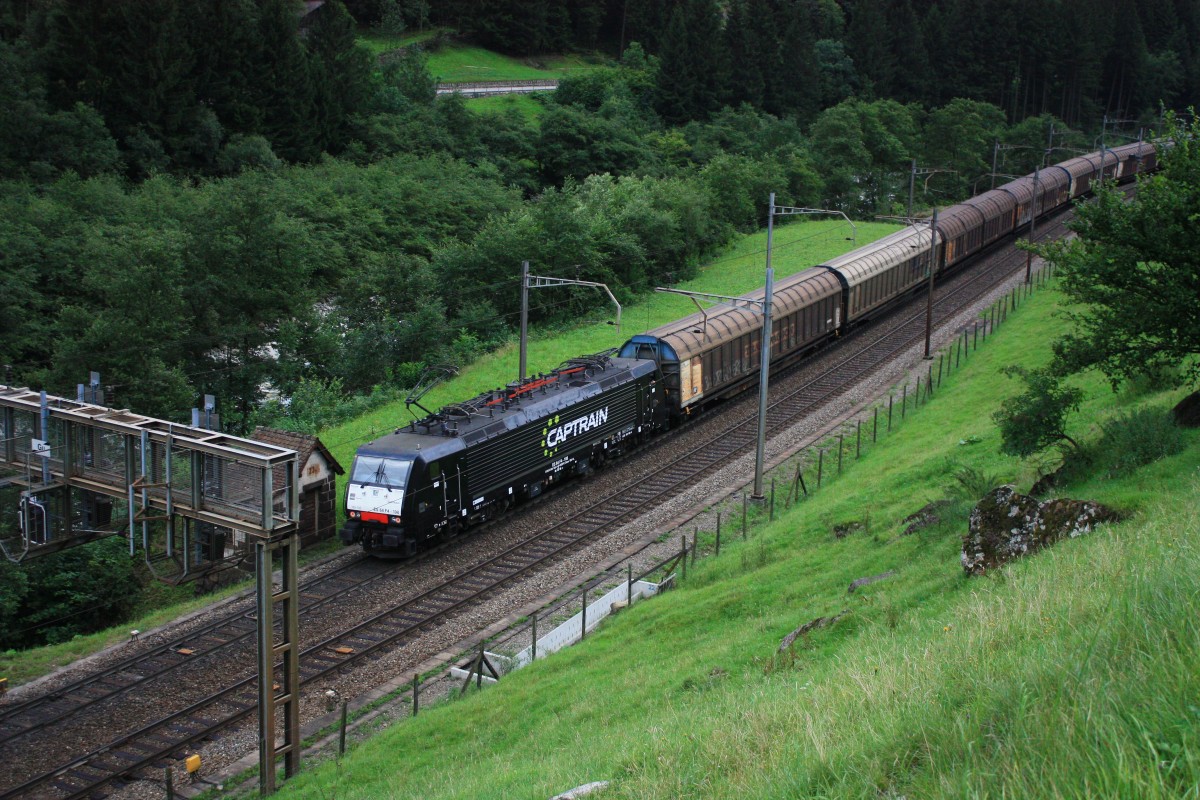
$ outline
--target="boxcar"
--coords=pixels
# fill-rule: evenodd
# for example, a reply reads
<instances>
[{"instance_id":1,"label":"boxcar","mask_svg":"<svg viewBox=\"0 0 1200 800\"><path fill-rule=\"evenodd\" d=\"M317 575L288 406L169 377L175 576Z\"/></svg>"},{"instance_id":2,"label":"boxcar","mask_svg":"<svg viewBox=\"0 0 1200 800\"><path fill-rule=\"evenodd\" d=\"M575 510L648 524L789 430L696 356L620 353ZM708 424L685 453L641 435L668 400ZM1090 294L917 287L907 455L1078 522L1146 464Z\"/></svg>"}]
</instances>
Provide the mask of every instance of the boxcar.
<instances>
[{"instance_id":1,"label":"boxcar","mask_svg":"<svg viewBox=\"0 0 1200 800\"><path fill-rule=\"evenodd\" d=\"M705 403L726 397L756 380L761 357L762 315L753 309L741 307L724 307L692 315L634 337L623 346L619 353L622 358L654 358L661 367L666 400L676 415L687 414ZM832 335L842 321L842 287L837 277L825 269L811 268L780 281L773 290L771 358L776 361L800 354ZM761 303L765 291L760 289L741 297Z\"/></svg>"},{"instance_id":2,"label":"boxcar","mask_svg":"<svg viewBox=\"0 0 1200 800\"><path fill-rule=\"evenodd\" d=\"M862 321L927 278L934 237L929 227L910 226L820 265L838 274L843 282L845 322L850 323Z\"/></svg>"}]
</instances>

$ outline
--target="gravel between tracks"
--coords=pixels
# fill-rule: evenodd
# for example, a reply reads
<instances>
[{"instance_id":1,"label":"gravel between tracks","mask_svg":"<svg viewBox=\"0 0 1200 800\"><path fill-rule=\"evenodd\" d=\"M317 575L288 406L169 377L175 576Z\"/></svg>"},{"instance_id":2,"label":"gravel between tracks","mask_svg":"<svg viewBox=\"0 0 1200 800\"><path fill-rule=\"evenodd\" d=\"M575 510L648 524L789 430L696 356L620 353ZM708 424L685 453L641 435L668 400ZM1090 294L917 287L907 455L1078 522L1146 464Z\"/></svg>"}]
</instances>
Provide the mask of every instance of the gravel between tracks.
<instances>
[{"instance_id":1,"label":"gravel between tracks","mask_svg":"<svg viewBox=\"0 0 1200 800\"><path fill-rule=\"evenodd\" d=\"M301 708L306 737L335 720L327 709L325 691L332 689L341 698L351 699L351 708L388 694L420 671L423 675L457 662L457 654L470 651L482 637L496 634L517 618L541 608L628 553L636 572L678 551L678 535L663 536L683 524L711 525L704 516L724 500L728 520L753 474L753 453L749 453L685 490L658 507L546 567L501 589L490 599L446 621L420 638L329 682L303 689ZM496 552L518 542L605 491L648 473L701 441L708 427L753 412L757 398L742 398L684 435L664 441L585 482L558 491L550 500L489 527L484 535L470 536L364 593L357 606L320 615L322 632L338 625L349 627L400 596L420 593ZM801 448L814 443L888 393L889 389L924 373L923 343L908 349L866 379L848 388L797 424L770 439L767 446L767 463L776 465ZM142 637L142 641L117 646L9 694L17 699L27 691L47 691L77 678L82 671L127 658L135 649L181 638L188 631L241 604L250 609L252 596L230 599ZM217 781L256 762L256 723L252 722L207 744L200 750L206 775ZM945 346L984 309L1021 280L1018 273L934 331L934 349ZM408 699L387 704L361 718L352 736L365 736L409 714ZM162 783L142 780L110 794L116 800L162 798ZM822 359L818 357L771 384L775 392L809 379ZM338 554L306 569L301 581L359 556L357 550ZM422 706L447 691L447 678L428 678L422 685ZM866 343L850 341L837 348L842 355ZM302 640L315 639L321 632L307 631L301 617ZM207 788L198 784L176 788L184 794ZM510 639L506 646L525 646L519 637Z\"/></svg>"}]
</instances>

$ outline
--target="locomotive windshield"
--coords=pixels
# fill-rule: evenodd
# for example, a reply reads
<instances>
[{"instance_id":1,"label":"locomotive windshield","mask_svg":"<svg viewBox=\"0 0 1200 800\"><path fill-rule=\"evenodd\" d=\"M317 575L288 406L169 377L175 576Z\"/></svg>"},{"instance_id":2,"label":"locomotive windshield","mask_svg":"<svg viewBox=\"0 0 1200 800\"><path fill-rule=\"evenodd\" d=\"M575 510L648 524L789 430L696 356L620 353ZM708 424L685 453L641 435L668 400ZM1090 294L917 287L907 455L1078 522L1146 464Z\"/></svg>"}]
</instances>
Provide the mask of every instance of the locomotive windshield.
<instances>
[{"instance_id":1,"label":"locomotive windshield","mask_svg":"<svg viewBox=\"0 0 1200 800\"><path fill-rule=\"evenodd\" d=\"M405 487L413 464L412 460L403 460L372 456L357 456L352 471L351 483L375 485L391 489L401 489Z\"/></svg>"}]
</instances>

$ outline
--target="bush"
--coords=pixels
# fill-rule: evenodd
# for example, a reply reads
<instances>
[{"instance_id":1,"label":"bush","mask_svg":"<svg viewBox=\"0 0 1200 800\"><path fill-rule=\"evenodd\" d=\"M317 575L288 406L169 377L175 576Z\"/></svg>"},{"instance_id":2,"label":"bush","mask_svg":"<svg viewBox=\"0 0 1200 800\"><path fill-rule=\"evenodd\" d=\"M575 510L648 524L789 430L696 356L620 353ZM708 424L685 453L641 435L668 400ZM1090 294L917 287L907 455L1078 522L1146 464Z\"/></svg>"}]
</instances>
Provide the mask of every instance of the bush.
<instances>
[{"instance_id":1,"label":"bush","mask_svg":"<svg viewBox=\"0 0 1200 800\"><path fill-rule=\"evenodd\" d=\"M1018 366L1010 366L1003 370L1006 375L1019 378L1025 385L1025 391L1021 394L1003 401L999 410L992 415L1001 432L1001 453L1026 458L1051 446L1068 442L1077 450L1078 444L1066 432L1066 416L1078 410L1083 395L1079 389L1064 385L1060 378L1046 370L1028 370Z\"/></svg>"},{"instance_id":2,"label":"bush","mask_svg":"<svg viewBox=\"0 0 1200 800\"><path fill-rule=\"evenodd\" d=\"M1184 449L1185 444L1182 430L1174 423L1169 414L1155 408L1143 408L1128 412L1121 412L1112 420L1102 425L1104 434L1098 446L1099 457L1106 466L1107 477L1118 477L1127 475L1139 468L1162 458L1179 453Z\"/></svg>"},{"instance_id":3,"label":"bush","mask_svg":"<svg viewBox=\"0 0 1200 800\"><path fill-rule=\"evenodd\" d=\"M988 473L968 464L951 464L953 481L947 488L947 495L948 499L968 505L973 505L993 489L1006 483L999 475Z\"/></svg>"},{"instance_id":4,"label":"bush","mask_svg":"<svg viewBox=\"0 0 1200 800\"><path fill-rule=\"evenodd\" d=\"M142 591L137 576L137 561L129 557L123 538L110 537L62 552L31 560L25 565L0 564L0 594L7 613L0 616L0 648L20 648L65 642L78 635L94 632L124 621L138 604Z\"/></svg>"}]
</instances>

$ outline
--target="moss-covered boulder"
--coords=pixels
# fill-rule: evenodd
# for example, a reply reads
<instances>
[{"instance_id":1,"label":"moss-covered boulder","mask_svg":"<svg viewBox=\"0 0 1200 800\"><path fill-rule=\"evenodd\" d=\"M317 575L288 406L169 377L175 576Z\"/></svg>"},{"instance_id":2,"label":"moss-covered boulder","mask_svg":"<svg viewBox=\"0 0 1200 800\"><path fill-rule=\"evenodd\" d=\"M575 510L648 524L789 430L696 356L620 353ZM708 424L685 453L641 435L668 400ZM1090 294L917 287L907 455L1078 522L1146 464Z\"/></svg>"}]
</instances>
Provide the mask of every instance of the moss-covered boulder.
<instances>
[{"instance_id":1,"label":"moss-covered boulder","mask_svg":"<svg viewBox=\"0 0 1200 800\"><path fill-rule=\"evenodd\" d=\"M1041 503L1031 496L1018 494L1014 487L1005 485L993 490L977 503L970 516L969 531L962 541L961 565L968 574L980 575L1011 560L1034 552L1063 538L1073 538L1090 532L1096 525L1118 519L1115 511L1092 501L1057 499Z\"/></svg>"}]
</instances>

